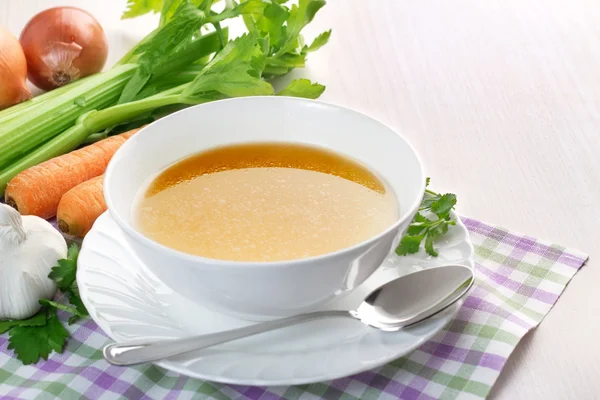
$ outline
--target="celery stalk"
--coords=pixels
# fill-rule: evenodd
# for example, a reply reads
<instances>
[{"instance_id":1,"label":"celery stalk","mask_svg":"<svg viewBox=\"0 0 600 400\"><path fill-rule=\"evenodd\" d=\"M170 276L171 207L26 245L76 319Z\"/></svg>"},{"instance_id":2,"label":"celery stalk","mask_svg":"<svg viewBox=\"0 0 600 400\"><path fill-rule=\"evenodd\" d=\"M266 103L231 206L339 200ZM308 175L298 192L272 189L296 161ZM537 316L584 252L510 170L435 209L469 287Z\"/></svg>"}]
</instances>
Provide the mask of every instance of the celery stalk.
<instances>
[{"instance_id":1,"label":"celery stalk","mask_svg":"<svg viewBox=\"0 0 600 400\"><path fill-rule=\"evenodd\" d=\"M285 48L285 54L269 45L269 32L262 32L258 26L249 33L229 42L223 47L223 39L228 30L218 28L215 32L195 38L202 14L190 3L186 2L179 7L171 21L149 35L116 66L107 72L93 76L75 85L70 85L37 101L35 107L24 105L0 115L0 196L11 179L25 169L75 149L91 135L106 129L146 117L157 110L161 112L196 104L231 97L275 94L273 88L263 77L287 73L296 66L304 65L305 51ZM288 27L284 43L296 43L299 32L312 18L317 9L297 7L289 11L289 21L273 20L269 22ZM314 98L316 91L320 94L325 87L321 85L295 81L289 85L294 95ZM235 14L226 11L218 15L211 14L204 22L216 23ZM204 66L205 56L218 51L217 55Z\"/></svg>"},{"instance_id":2,"label":"celery stalk","mask_svg":"<svg viewBox=\"0 0 600 400\"><path fill-rule=\"evenodd\" d=\"M122 123L135 118L148 112L161 107L174 104L181 103L180 95L176 94L166 96L162 94L150 97L145 99L128 103L120 104L100 111L92 112L84 118L82 124L88 132L88 135L111 126Z\"/></svg>"},{"instance_id":3,"label":"celery stalk","mask_svg":"<svg viewBox=\"0 0 600 400\"><path fill-rule=\"evenodd\" d=\"M4 123L0 132L0 143L10 151L0 152L0 169L6 166L40 144L48 140L73 124L82 113L98 108L103 108L115 103L128 80L135 71L137 65L125 65L95 76L84 83L45 102L36 107L34 115L24 115L19 118L13 118Z\"/></svg>"},{"instance_id":4,"label":"celery stalk","mask_svg":"<svg viewBox=\"0 0 600 400\"><path fill-rule=\"evenodd\" d=\"M85 82L85 81L91 77L85 77L69 84L70 85L63 86L48 92L43 93L26 101L13 106L7 109L0 111L0 124L5 122L11 119L24 114L30 112L41 104L47 101L57 97L67 91Z\"/></svg>"},{"instance_id":5,"label":"celery stalk","mask_svg":"<svg viewBox=\"0 0 600 400\"><path fill-rule=\"evenodd\" d=\"M84 140L88 134L83 125L76 125L31 151L25 156L14 162L0 172L0 194L3 194L9 181L20 172L28 168L72 150L78 146L80 140Z\"/></svg>"},{"instance_id":6,"label":"celery stalk","mask_svg":"<svg viewBox=\"0 0 600 400\"><path fill-rule=\"evenodd\" d=\"M181 103L178 93L183 89L166 90L158 95L134 102L123 104L103 110L107 106L116 103L123 88L138 67L134 63L115 67L107 72L93 76L47 93L13 110L13 115L0 114L0 144L12 151L0 152L0 195L4 192L7 184L14 176L25 169L72 150L81 144L89 135L119 123L126 122L138 116L162 106ZM218 37L212 33L197 39L189 50L181 53L182 59L175 58L169 65L170 72L183 71L178 75L167 75L167 68L160 72L168 76L162 78L158 77L154 80L163 89L191 81L204 66L191 64L198 59L217 50L219 45ZM35 115L31 116L31 106L35 107ZM91 110L95 110L85 114L81 114ZM76 120L80 121L71 126Z\"/></svg>"},{"instance_id":7,"label":"celery stalk","mask_svg":"<svg viewBox=\"0 0 600 400\"><path fill-rule=\"evenodd\" d=\"M21 171L54 157L59 156L76 148L90 135L94 133L120 123L126 122L149 111L168 105L184 103L180 96L185 84L154 96L133 102L113 106L99 111L93 110L81 116L75 125L38 147L7 167L0 171L0 194L3 194L9 181ZM194 104L203 102L195 100Z\"/></svg>"},{"instance_id":8,"label":"celery stalk","mask_svg":"<svg viewBox=\"0 0 600 400\"><path fill-rule=\"evenodd\" d=\"M39 98L10 109L10 113L0 114L0 142L3 148L11 151L0 151L0 169L5 168L41 144L47 141L72 125L79 116L90 110L101 109L116 103L122 90L138 68L137 64L117 65L105 73L95 75L40 96ZM159 68L153 74L159 79L162 74L168 77L174 72L185 69L199 59L218 50L220 46L219 36L214 31L196 39ZM182 76L183 79L166 80L160 84L161 90L194 78Z\"/></svg>"}]
</instances>

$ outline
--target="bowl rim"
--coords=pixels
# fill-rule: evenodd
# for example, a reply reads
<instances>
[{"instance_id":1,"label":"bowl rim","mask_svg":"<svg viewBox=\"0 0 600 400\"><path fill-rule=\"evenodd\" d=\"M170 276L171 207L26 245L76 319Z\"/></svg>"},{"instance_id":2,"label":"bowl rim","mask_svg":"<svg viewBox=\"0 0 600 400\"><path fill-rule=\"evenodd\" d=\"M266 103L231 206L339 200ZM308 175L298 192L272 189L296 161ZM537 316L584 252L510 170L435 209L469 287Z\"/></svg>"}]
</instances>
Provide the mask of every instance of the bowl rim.
<instances>
[{"instance_id":1,"label":"bowl rim","mask_svg":"<svg viewBox=\"0 0 600 400\"><path fill-rule=\"evenodd\" d=\"M317 104L323 108L356 114L386 128L403 140L415 157L421 173L421 183L417 193L423 194L414 200L406 212L387 228L379 233L365 240L348 247L324 254L303 258L287 260L271 261L243 261L216 259L192 254L177 250L161 244L147 237L135 229L116 212L111 194L109 181L113 175L119 172L114 170L118 160L122 158L128 148L134 146L153 123L146 125L137 133L123 144L112 157L105 172L103 182L103 192L108 210L119 226L125 233L145 246L178 258L207 265L234 267L259 267L270 268L274 267L300 265L317 262L325 262L339 257L344 254L354 252L361 248L371 246L396 229L417 211L422 201L422 197L425 193L426 185L424 166L420 155L409 141L401 134L384 123L375 118L353 109L316 100L286 96L251 96L219 100L196 105L180 110L162 118L154 122L168 120L182 113L191 112L200 107L210 104L245 101L252 101L257 98L263 101L288 101L309 104Z\"/></svg>"}]
</instances>

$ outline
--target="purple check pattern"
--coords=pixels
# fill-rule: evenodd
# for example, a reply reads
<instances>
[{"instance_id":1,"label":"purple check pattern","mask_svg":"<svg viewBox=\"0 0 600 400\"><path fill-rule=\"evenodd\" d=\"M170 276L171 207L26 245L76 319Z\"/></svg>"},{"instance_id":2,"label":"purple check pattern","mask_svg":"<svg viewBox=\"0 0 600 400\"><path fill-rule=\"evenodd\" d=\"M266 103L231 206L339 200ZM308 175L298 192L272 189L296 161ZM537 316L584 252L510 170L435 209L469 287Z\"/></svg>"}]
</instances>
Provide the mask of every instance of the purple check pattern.
<instances>
[{"instance_id":1,"label":"purple check pattern","mask_svg":"<svg viewBox=\"0 0 600 400\"><path fill-rule=\"evenodd\" d=\"M577 251L518 234L473 219L463 218L475 246L476 283L454 320L434 338L409 355L376 369L341 379L308 385L284 387L258 387L227 385L184 377L153 366L123 367L111 366L103 360L100 349L109 340L91 319L70 327L72 335L63 354L52 354L49 359L32 366L23 366L7 348L8 340L7 334L0 335L0 395L2 399L80 399L239 399L408 399L478 399L485 398L520 339L531 329L538 325L558 299L567 284L586 260L588 256Z\"/></svg>"}]
</instances>

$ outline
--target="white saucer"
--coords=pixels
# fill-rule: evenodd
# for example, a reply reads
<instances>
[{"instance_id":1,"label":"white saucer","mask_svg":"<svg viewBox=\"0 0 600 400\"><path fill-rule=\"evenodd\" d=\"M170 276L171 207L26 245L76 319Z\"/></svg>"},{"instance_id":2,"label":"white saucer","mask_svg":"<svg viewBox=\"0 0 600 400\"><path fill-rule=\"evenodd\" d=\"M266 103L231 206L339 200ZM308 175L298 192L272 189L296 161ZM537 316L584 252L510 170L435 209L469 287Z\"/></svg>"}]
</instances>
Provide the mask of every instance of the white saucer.
<instances>
[{"instance_id":1,"label":"white saucer","mask_svg":"<svg viewBox=\"0 0 600 400\"><path fill-rule=\"evenodd\" d=\"M350 375L374 368L405 355L418 347L444 327L457 312L462 301L442 313L418 325L399 332L381 332L352 320L336 319L316 321L260 335L171 358L158 363L163 368L196 378L226 383L263 386L303 384L329 380ZM105 213L97 221L85 239L79 256L77 279L82 299L93 320L115 341L174 338L235 328L251 323L221 314L193 303L174 292L150 273L128 247L120 230L109 214ZM444 243L438 243L439 255L436 259L423 253L401 258L392 254L380 269L360 287L326 307L355 307L370 290L383 282L419 269L451 263L461 263L473 267L473 249L465 226L459 222Z\"/></svg>"}]
</instances>

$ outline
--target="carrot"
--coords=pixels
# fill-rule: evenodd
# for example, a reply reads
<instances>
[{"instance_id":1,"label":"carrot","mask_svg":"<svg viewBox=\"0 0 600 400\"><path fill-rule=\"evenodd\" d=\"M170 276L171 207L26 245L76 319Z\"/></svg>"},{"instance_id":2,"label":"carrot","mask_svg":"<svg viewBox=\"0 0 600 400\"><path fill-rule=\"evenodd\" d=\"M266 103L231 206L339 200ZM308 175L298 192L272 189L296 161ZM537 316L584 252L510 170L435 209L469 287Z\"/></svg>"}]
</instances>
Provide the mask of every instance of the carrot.
<instances>
[{"instance_id":1,"label":"carrot","mask_svg":"<svg viewBox=\"0 0 600 400\"><path fill-rule=\"evenodd\" d=\"M103 174L111 158L121 145L139 129L135 129L119 135L113 136L85 147L54 158L25 170L15 176L8 184L5 194L6 203L17 209L23 215L34 215L47 219L56 215L58 205L63 195L71 189L83 182Z\"/></svg>"},{"instance_id":2,"label":"carrot","mask_svg":"<svg viewBox=\"0 0 600 400\"><path fill-rule=\"evenodd\" d=\"M96 219L107 209L103 193L103 175L101 175L78 185L67 192L60 201L58 206L57 215L58 227L64 233L76 236L83 237L88 233Z\"/></svg>"}]
</instances>

